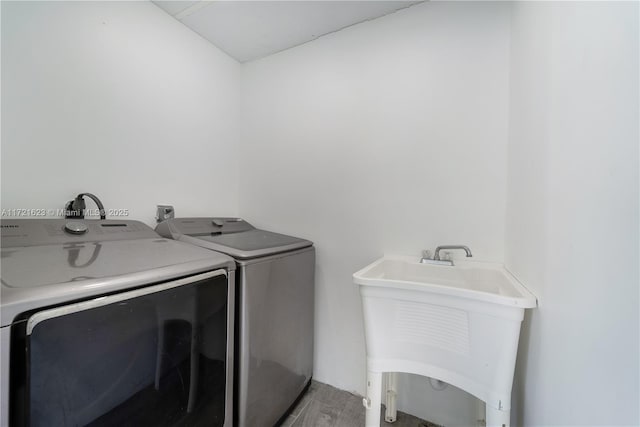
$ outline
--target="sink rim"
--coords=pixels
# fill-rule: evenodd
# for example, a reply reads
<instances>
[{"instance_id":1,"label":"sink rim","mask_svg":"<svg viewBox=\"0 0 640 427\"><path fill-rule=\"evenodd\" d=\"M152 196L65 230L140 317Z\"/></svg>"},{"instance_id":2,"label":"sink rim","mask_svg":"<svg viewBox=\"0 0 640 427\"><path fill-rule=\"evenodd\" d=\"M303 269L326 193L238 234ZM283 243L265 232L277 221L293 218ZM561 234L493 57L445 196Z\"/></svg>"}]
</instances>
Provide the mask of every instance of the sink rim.
<instances>
[{"instance_id":1,"label":"sink rim","mask_svg":"<svg viewBox=\"0 0 640 427\"><path fill-rule=\"evenodd\" d=\"M501 263L477 261L455 260L455 266L424 264L419 262L420 258L409 256L384 254L384 256L376 260L353 274L353 282L361 286L368 286L398 290L409 290L424 293L431 293L466 298L471 300L487 302L521 308L537 308L537 298ZM502 273L520 296L508 296L465 287L456 287L435 283L394 279L366 277L366 274L385 261L397 261L430 269L475 269L492 270Z\"/></svg>"}]
</instances>

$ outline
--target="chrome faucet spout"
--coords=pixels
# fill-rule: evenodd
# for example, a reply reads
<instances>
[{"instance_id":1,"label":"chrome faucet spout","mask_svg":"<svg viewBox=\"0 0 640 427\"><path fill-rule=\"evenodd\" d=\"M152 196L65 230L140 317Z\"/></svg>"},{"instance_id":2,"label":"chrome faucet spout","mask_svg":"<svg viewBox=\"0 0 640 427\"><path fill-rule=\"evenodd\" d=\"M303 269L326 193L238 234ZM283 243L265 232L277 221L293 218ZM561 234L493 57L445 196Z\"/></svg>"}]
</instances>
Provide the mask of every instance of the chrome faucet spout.
<instances>
[{"instance_id":1,"label":"chrome faucet spout","mask_svg":"<svg viewBox=\"0 0 640 427\"><path fill-rule=\"evenodd\" d=\"M444 245L442 246L438 246L435 251L433 259L437 261L440 260L440 250L448 250L457 249L464 250L466 253L466 257L472 257L472 255L471 251L467 246L463 245Z\"/></svg>"}]
</instances>

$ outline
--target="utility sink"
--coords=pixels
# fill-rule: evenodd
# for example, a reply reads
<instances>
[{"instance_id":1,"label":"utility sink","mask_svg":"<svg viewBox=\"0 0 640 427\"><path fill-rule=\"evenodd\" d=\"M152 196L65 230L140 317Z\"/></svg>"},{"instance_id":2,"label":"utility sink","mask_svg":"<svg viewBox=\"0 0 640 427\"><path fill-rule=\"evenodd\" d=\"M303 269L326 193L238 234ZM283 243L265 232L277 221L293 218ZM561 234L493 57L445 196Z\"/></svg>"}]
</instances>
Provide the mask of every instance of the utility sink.
<instances>
[{"instance_id":1,"label":"utility sink","mask_svg":"<svg viewBox=\"0 0 640 427\"><path fill-rule=\"evenodd\" d=\"M470 261L456 261L456 266L421 264L417 257L395 256L385 256L354 274L354 283L362 285L388 287L449 295L510 306L515 306L523 308L531 308L536 306L536 298L507 270L500 264Z\"/></svg>"},{"instance_id":2,"label":"utility sink","mask_svg":"<svg viewBox=\"0 0 640 427\"><path fill-rule=\"evenodd\" d=\"M395 373L404 372L425 376L446 382L468 392L486 403L486 421L488 427L509 427L511 391L521 324L525 309L536 307L536 298L501 264L456 260L455 266L423 264L418 257L385 256L352 275L361 295L364 319L367 356L367 395L364 400L367 427L379 426L382 374L387 376L385 393L387 410L385 418L389 421L395 420Z\"/></svg>"}]
</instances>

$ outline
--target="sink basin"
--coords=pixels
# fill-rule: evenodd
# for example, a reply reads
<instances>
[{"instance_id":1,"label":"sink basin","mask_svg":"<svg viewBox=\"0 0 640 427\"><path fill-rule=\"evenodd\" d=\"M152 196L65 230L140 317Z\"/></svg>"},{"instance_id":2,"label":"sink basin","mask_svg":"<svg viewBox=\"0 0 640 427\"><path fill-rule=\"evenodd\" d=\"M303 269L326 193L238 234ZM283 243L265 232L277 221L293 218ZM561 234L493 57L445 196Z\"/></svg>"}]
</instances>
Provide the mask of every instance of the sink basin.
<instances>
[{"instance_id":1,"label":"sink basin","mask_svg":"<svg viewBox=\"0 0 640 427\"><path fill-rule=\"evenodd\" d=\"M536 306L536 298L507 270L499 264L469 261L456 261L456 266L421 264L417 257L395 256L385 256L354 274L354 283L362 285L391 287L402 289L431 292L441 294L456 296L499 304L524 308L532 308Z\"/></svg>"},{"instance_id":2,"label":"sink basin","mask_svg":"<svg viewBox=\"0 0 640 427\"><path fill-rule=\"evenodd\" d=\"M470 393L486 403L487 426L509 426L512 383L521 324L525 309L536 307L537 300L503 265L469 261L456 261L455 266L427 264L421 264L418 257L385 256L352 275L362 297L367 356L367 396L365 400L367 426L379 426L382 376L400 372L412 373L444 381ZM395 390L388 389L385 396L396 396ZM395 403L387 401L388 406L395 408Z\"/></svg>"}]
</instances>

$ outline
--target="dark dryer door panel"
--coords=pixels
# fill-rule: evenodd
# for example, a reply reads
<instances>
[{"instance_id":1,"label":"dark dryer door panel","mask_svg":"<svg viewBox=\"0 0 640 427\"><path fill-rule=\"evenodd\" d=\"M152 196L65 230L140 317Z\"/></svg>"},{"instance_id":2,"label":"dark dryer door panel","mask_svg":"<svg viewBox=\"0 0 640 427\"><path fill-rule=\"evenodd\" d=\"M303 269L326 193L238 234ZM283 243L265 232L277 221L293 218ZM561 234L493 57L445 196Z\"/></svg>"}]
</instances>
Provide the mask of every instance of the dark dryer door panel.
<instances>
[{"instance_id":1,"label":"dark dryer door panel","mask_svg":"<svg viewBox=\"0 0 640 427\"><path fill-rule=\"evenodd\" d=\"M12 351L12 425L39 426L224 426L226 401L228 281L224 269L187 278L32 313L14 329Z\"/></svg>"}]
</instances>

